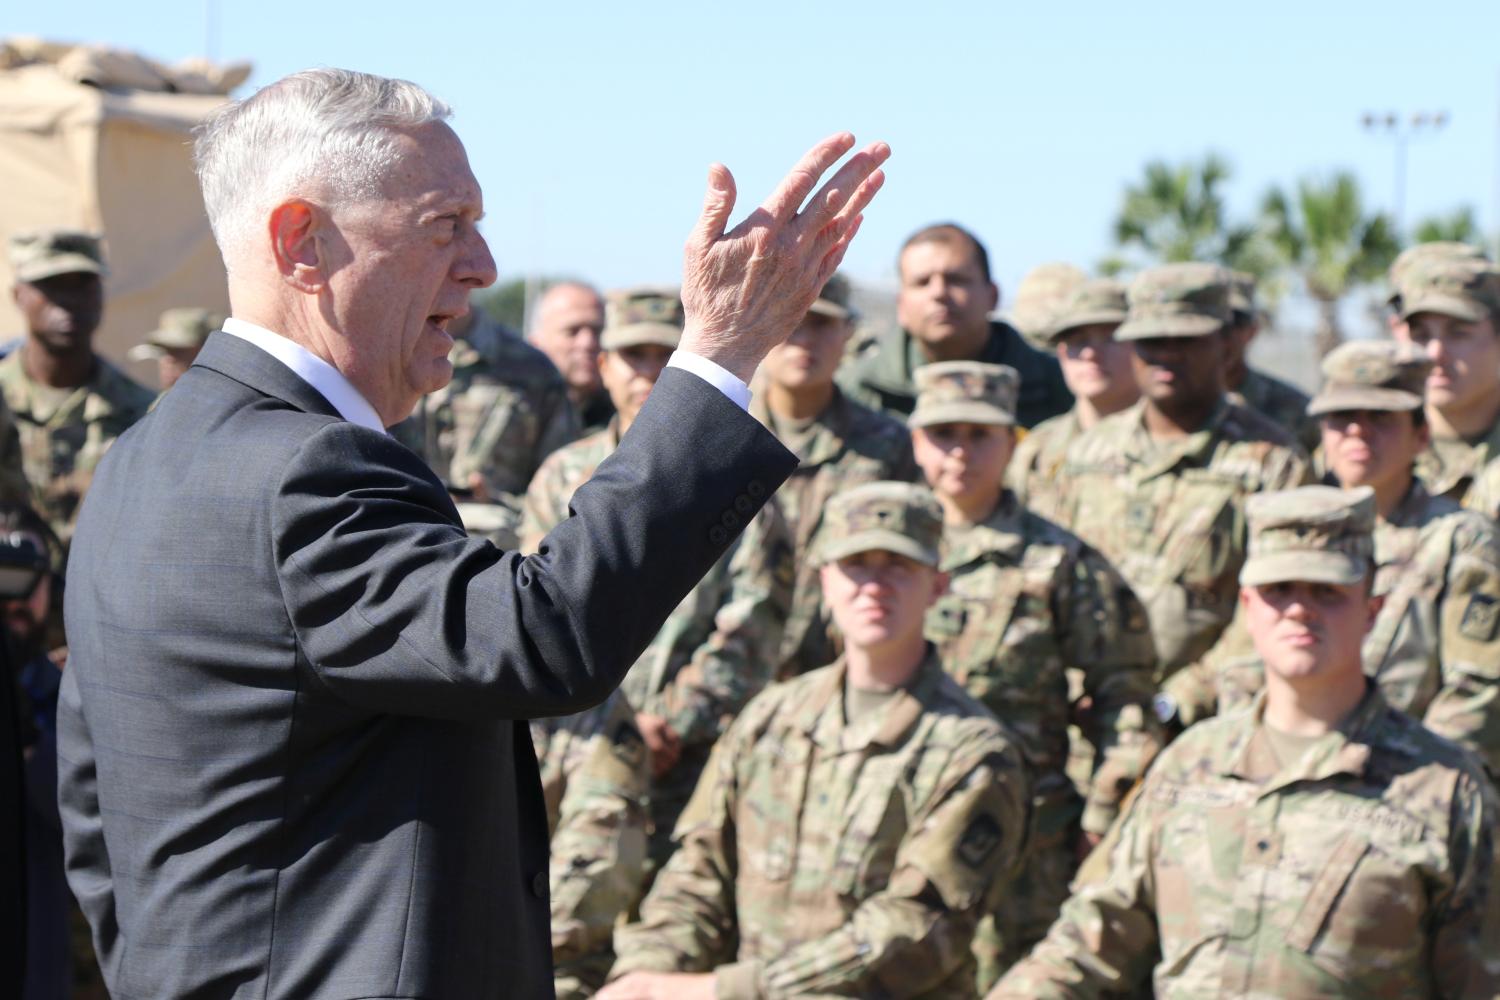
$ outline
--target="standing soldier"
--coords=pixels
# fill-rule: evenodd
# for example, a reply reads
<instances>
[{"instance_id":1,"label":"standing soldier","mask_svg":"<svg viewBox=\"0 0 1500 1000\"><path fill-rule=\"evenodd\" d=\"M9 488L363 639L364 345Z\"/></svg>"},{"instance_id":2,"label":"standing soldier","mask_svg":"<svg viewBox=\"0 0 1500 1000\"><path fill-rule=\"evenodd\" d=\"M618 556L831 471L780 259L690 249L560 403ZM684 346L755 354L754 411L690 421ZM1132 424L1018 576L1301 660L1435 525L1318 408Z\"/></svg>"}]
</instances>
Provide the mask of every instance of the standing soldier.
<instances>
[{"instance_id":1,"label":"standing soldier","mask_svg":"<svg viewBox=\"0 0 1500 1000\"><path fill-rule=\"evenodd\" d=\"M144 342L131 348L127 354L127 359L134 362L153 361L157 363L159 392L166 392L193 363L211 333L220 329L227 317L222 313L200 308L183 307L166 310L161 315L157 329L148 335Z\"/></svg>"},{"instance_id":2,"label":"standing soldier","mask_svg":"<svg viewBox=\"0 0 1500 1000\"><path fill-rule=\"evenodd\" d=\"M644 885L649 823L647 808L649 769L646 748L626 697L618 689L601 705L577 715L532 721L530 725L541 780L550 837L550 893L554 986L558 1000L581 1000L600 988L613 961L612 939L615 923L637 905Z\"/></svg>"},{"instance_id":3,"label":"standing soldier","mask_svg":"<svg viewBox=\"0 0 1500 1000\"><path fill-rule=\"evenodd\" d=\"M833 500L820 550L824 596L846 640L845 654L834 664L770 688L753 701L720 741L678 829L679 847L641 908L641 922L617 933L618 962L600 999L825 996L961 998L975 995L970 941L977 919L1002 890L1023 853L1030 793L1022 753L994 717L944 673L935 650L923 638L923 616L943 589L937 563L942 516L930 493L911 484L877 483L857 487Z\"/></svg>"},{"instance_id":4,"label":"standing soldier","mask_svg":"<svg viewBox=\"0 0 1500 1000\"><path fill-rule=\"evenodd\" d=\"M944 223L923 228L905 241L898 258L899 286L897 309L898 328L883 333L841 369L840 383L854 399L904 420L915 405L914 371L922 365L938 361L966 360L1009 365L1020 373L1023 383L1018 404L1018 421L1025 429L1066 411L1072 401L1055 360L1031 348L1013 326L989 317L999 304L999 289L991 278L987 251L974 235L956 224Z\"/></svg>"},{"instance_id":5,"label":"standing soldier","mask_svg":"<svg viewBox=\"0 0 1500 1000\"><path fill-rule=\"evenodd\" d=\"M656 866L666 860L672 827L693 789L715 739L751 697L769 682L789 599L790 543L777 509L771 504L678 606L624 680L621 689L637 711L636 722L652 758L650 861ZM526 496L521 532L523 551L534 552L545 535L567 516L571 498L618 445L648 397L682 335L683 311L675 290L642 288L614 294L608 300L599 369L617 410L608 428L559 450L544 462Z\"/></svg>"},{"instance_id":6,"label":"standing soldier","mask_svg":"<svg viewBox=\"0 0 1500 1000\"><path fill-rule=\"evenodd\" d=\"M834 374L856 323L847 279L835 274L791 337L768 354L760 369L760 383L750 411L799 457L799 468L779 490L776 499L793 540L790 564L795 570L791 606L777 663L777 676L792 676L831 662L837 654L813 558L828 503L837 492L867 482L916 478L908 432L898 421L850 399L835 385Z\"/></svg>"},{"instance_id":7,"label":"standing soldier","mask_svg":"<svg viewBox=\"0 0 1500 1000\"><path fill-rule=\"evenodd\" d=\"M1143 398L1137 405L1104 419L1070 446L1063 467L1059 519L1111 561L1146 605L1158 661L1159 681L1207 652L1233 616L1238 571L1245 555L1244 501L1254 493L1303 483L1308 477L1308 459L1284 429L1226 397L1223 386L1223 339L1231 318L1228 272L1215 265L1183 262L1145 270L1129 286L1127 319L1114 336L1134 347L1133 365Z\"/></svg>"},{"instance_id":8,"label":"standing soldier","mask_svg":"<svg viewBox=\"0 0 1500 1000\"><path fill-rule=\"evenodd\" d=\"M604 317L604 303L598 292L588 285L570 281L553 285L542 294L535 306L526 340L545 354L562 375L568 386L568 396L580 418L583 432L590 433L604 428L615 411L600 380L598 360Z\"/></svg>"},{"instance_id":9,"label":"standing soldier","mask_svg":"<svg viewBox=\"0 0 1500 1000\"><path fill-rule=\"evenodd\" d=\"M31 503L65 545L70 542L78 511L99 460L116 438L148 411L155 396L93 351L93 338L103 315L103 256L98 236L73 230L57 229L14 235L10 241L10 262L16 278L14 298L27 324L27 336L17 349L0 361L0 389L17 425L26 478L31 486Z\"/></svg>"},{"instance_id":10,"label":"standing soldier","mask_svg":"<svg viewBox=\"0 0 1500 1000\"><path fill-rule=\"evenodd\" d=\"M423 458L449 488L470 531L490 538L503 548L515 548L521 503L532 478L546 456L578 437L578 418L569 401L566 382L546 356L472 307L462 321L449 324L456 341L449 355L454 374L448 385L424 397L413 414L392 429L392 434Z\"/></svg>"},{"instance_id":11,"label":"standing soldier","mask_svg":"<svg viewBox=\"0 0 1500 1000\"><path fill-rule=\"evenodd\" d=\"M1393 338L1407 342L1411 339L1408 325L1403 315L1402 290L1409 274L1417 267L1437 261L1455 260L1486 261L1490 259L1482 249L1460 242L1436 241L1416 244L1397 254L1387 272L1387 323Z\"/></svg>"},{"instance_id":12,"label":"standing soldier","mask_svg":"<svg viewBox=\"0 0 1500 1000\"><path fill-rule=\"evenodd\" d=\"M1262 414L1280 426L1293 431L1299 444L1310 453L1318 447L1319 431L1316 422L1309 419L1307 412L1308 396L1293 386L1249 365L1247 358L1249 346L1261 330L1260 314L1255 303L1256 282L1254 275L1234 270L1231 274L1230 302L1232 321L1225 333L1225 385L1235 400Z\"/></svg>"},{"instance_id":13,"label":"standing soldier","mask_svg":"<svg viewBox=\"0 0 1500 1000\"><path fill-rule=\"evenodd\" d=\"M976 941L981 990L1044 936L1066 896L1079 857L1103 835L1117 816L1121 795L1139 780L1160 744L1149 714L1156 665L1144 608L1113 568L1074 535L1026 509L1001 485L1014 442L1014 409L1019 379L1012 368L966 361L928 365L917 371L918 400L910 422L916 459L944 512L941 568L949 576L949 589L927 617L927 638L935 644L942 667L1018 736L1033 776L1033 840L1022 873ZM1067 667L1081 671L1083 692L1092 700L1084 732L1096 749L1085 803L1067 775L1070 703Z\"/></svg>"},{"instance_id":14,"label":"standing soldier","mask_svg":"<svg viewBox=\"0 0 1500 1000\"><path fill-rule=\"evenodd\" d=\"M1036 426L1019 441L1007 469L1007 483L1025 507L1045 515L1055 510L1058 475L1068 448L1074 440L1097 424L1101 418L1134 405L1141 395L1131 367L1132 347L1114 339L1114 333L1127 316L1125 286L1111 279L1092 279L1079 283L1061 304L1046 335L1050 350L1056 354L1065 381L1074 398L1073 408Z\"/></svg>"},{"instance_id":15,"label":"standing soldier","mask_svg":"<svg viewBox=\"0 0 1500 1000\"><path fill-rule=\"evenodd\" d=\"M1493 997L1500 993L1500 888L1494 884L1496 812L1481 770L1468 753L1391 706L1367 680L1360 658L1361 638L1376 617L1379 600L1371 593L1374 494L1314 486L1251 498L1248 505L1251 539L1240 598L1248 631L1266 666L1266 687L1250 708L1196 725L1161 753L1116 831L1103 875L1080 886L1043 942L999 983L988 1000L1104 997L1136 989L1150 979L1160 1000L1208 997Z\"/></svg>"},{"instance_id":16,"label":"standing soldier","mask_svg":"<svg viewBox=\"0 0 1500 1000\"><path fill-rule=\"evenodd\" d=\"M1042 354L1054 354L1050 338L1057 322L1059 312L1078 287L1087 280L1087 275L1076 266L1063 262L1052 262L1038 265L1026 273L1017 285L1009 313L1012 324L1030 346Z\"/></svg>"}]
</instances>

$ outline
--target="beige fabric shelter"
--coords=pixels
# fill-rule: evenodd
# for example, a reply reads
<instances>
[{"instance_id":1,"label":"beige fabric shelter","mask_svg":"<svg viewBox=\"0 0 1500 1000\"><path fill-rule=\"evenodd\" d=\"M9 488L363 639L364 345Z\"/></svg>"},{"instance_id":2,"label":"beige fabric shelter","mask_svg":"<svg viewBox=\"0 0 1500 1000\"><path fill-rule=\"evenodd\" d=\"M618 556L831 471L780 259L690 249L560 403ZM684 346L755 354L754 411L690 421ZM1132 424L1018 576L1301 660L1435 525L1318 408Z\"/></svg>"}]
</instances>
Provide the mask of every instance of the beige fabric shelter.
<instances>
[{"instance_id":1,"label":"beige fabric shelter","mask_svg":"<svg viewBox=\"0 0 1500 1000\"><path fill-rule=\"evenodd\" d=\"M191 162L190 130L226 98L222 96L102 88L74 82L57 65L42 63L0 70L0 239L18 230L70 225L104 233L108 267L105 316L96 343L101 352L123 365L126 351L156 327L160 313L171 307L198 306L227 312L228 303L221 261L211 236ZM0 341L22 333L22 323L8 291L14 282L4 255L0 253ZM129 365L134 375L154 385L153 365Z\"/></svg>"}]
</instances>

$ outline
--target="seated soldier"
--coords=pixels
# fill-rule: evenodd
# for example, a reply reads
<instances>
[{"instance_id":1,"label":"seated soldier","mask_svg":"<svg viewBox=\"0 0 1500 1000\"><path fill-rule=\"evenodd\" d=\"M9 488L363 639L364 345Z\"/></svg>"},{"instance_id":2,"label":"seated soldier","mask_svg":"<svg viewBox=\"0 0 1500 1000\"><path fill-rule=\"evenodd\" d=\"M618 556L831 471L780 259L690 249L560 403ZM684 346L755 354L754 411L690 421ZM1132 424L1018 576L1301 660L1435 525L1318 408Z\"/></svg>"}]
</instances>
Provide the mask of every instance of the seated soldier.
<instances>
[{"instance_id":1,"label":"seated soldier","mask_svg":"<svg viewBox=\"0 0 1500 1000\"><path fill-rule=\"evenodd\" d=\"M976 923L1008 880L1023 851L1030 791L1021 751L999 722L946 675L922 632L924 615L945 586L937 566L942 514L927 490L908 484L873 482L838 495L831 503L820 553L823 594L845 638L845 655L833 664L768 689L751 702L722 738L676 831L679 846L641 907L641 922L616 933L617 964L601 997L742 998L815 994L870 997L971 997L975 989L970 942Z\"/></svg>"},{"instance_id":2,"label":"seated soldier","mask_svg":"<svg viewBox=\"0 0 1500 1000\"><path fill-rule=\"evenodd\" d=\"M1325 384L1308 408L1322 427L1322 451L1330 474L1345 488L1371 486L1375 497L1375 592L1385 603L1363 644L1363 665L1390 704L1421 719L1427 727L1473 750L1494 774L1500 774L1500 546L1495 525L1485 516L1463 509L1453 499L1431 496L1414 471L1429 442L1422 394L1431 361L1405 343L1363 341L1343 344L1324 359ZM1242 639L1237 655L1231 642L1192 673L1204 679L1207 695L1193 691L1182 695L1185 701L1217 701L1221 713L1244 704L1259 690L1262 676L1258 658Z\"/></svg>"},{"instance_id":3,"label":"seated soldier","mask_svg":"<svg viewBox=\"0 0 1500 1000\"><path fill-rule=\"evenodd\" d=\"M1150 715L1155 659L1144 608L1116 571L1096 552L1071 533L1025 508L1002 483L1015 444L1014 419L1019 376L1009 366L943 361L916 370L917 402L909 420L916 459L944 512L941 569L950 576L949 591L928 614L926 636L936 645L943 668L1017 734L1034 775L1034 836L1023 871L976 942L981 990L1045 934L1066 896L1078 859L1115 820L1121 796L1141 777L1159 745ZM1082 727L1095 749L1084 804L1068 775L1070 705L1067 668L1080 670L1083 692L1093 702Z\"/></svg>"},{"instance_id":4,"label":"seated soldier","mask_svg":"<svg viewBox=\"0 0 1500 1000\"><path fill-rule=\"evenodd\" d=\"M602 705L576 715L531 721L530 725L546 808L550 838L550 893L554 986L558 1000L588 997L601 986L613 961L612 940L616 920L633 909L643 892L649 824L647 806L649 772L646 748L625 695L617 689Z\"/></svg>"},{"instance_id":5,"label":"seated soldier","mask_svg":"<svg viewBox=\"0 0 1500 1000\"><path fill-rule=\"evenodd\" d=\"M1196 725L1163 751L1106 844L1099 877L1084 879L1041 944L1002 979L988 1000L1114 997L1150 982L1159 1000L1211 997L1494 997L1500 989L1500 894L1493 885L1495 806L1477 762L1465 751L1389 705L1363 671L1360 642L1376 618L1381 600L1372 593L1375 493L1313 486L1250 498L1250 550L1240 575L1242 619L1266 667L1266 687L1249 708Z\"/></svg>"}]
</instances>

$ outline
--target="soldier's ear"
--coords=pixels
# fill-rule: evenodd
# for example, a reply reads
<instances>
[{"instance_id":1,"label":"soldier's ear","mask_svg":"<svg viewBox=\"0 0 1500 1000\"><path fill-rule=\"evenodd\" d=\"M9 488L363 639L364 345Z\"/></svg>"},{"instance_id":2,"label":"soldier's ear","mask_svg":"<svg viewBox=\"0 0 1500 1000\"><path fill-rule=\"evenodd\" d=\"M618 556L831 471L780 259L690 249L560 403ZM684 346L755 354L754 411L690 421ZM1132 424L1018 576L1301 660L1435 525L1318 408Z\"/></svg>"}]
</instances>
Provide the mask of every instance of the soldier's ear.
<instances>
[{"instance_id":1,"label":"soldier's ear","mask_svg":"<svg viewBox=\"0 0 1500 1000\"><path fill-rule=\"evenodd\" d=\"M934 574L932 595L930 603L935 602L949 591L950 577L946 572L939 571Z\"/></svg>"},{"instance_id":2,"label":"soldier's ear","mask_svg":"<svg viewBox=\"0 0 1500 1000\"><path fill-rule=\"evenodd\" d=\"M299 198L292 198L278 205L271 211L268 221L268 236L277 270L289 284L304 292L315 293L323 287L327 278L321 238L321 230L325 215L318 206Z\"/></svg>"}]
</instances>

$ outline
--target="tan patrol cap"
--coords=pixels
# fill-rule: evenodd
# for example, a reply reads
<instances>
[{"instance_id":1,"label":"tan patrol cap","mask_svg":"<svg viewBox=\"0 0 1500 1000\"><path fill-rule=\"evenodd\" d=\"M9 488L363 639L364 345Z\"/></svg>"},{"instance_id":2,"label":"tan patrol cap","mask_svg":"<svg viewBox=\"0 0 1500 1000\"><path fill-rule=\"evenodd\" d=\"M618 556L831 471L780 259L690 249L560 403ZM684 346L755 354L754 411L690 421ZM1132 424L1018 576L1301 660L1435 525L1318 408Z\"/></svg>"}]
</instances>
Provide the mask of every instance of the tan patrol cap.
<instances>
[{"instance_id":1,"label":"tan patrol cap","mask_svg":"<svg viewBox=\"0 0 1500 1000\"><path fill-rule=\"evenodd\" d=\"M934 362L917 368L913 374L917 392L914 409L907 422L913 429L948 423L966 423L1014 425L1020 378L1016 370L1009 366L969 361Z\"/></svg>"},{"instance_id":2,"label":"tan patrol cap","mask_svg":"<svg viewBox=\"0 0 1500 1000\"><path fill-rule=\"evenodd\" d=\"M1068 298L1087 278L1086 273L1072 264L1061 262L1040 264L1028 272L1016 286L1010 311L1010 319L1018 331L1034 346L1045 344L1056 325L1058 313Z\"/></svg>"},{"instance_id":3,"label":"tan patrol cap","mask_svg":"<svg viewBox=\"0 0 1500 1000\"><path fill-rule=\"evenodd\" d=\"M223 313L201 308L186 307L166 310L160 317L157 329L148 335L143 343L131 348L126 354L130 361L154 360L168 350L200 348L212 332L221 329L227 317Z\"/></svg>"},{"instance_id":4,"label":"tan patrol cap","mask_svg":"<svg viewBox=\"0 0 1500 1000\"><path fill-rule=\"evenodd\" d=\"M850 319L857 318L857 313L851 305L851 287L849 281L841 273L835 273L825 284L818 298L810 308L809 312L841 319Z\"/></svg>"},{"instance_id":5,"label":"tan patrol cap","mask_svg":"<svg viewBox=\"0 0 1500 1000\"><path fill-rule=\"evenodd\" d=\"M1126 341L1170 337L1197 337L1216 333L1231 322L1230 294L1231 276L1225 268L1212 264L1191 262L1168 264L1142 271L1130 284L1127 293L1129 315L1115 334L1115 340Z\"/></svg>"},{"instance_id":6,"label":"tan patrol cap","mask_svg":"<svg viewBox=\"0 0 1500 1000\"><path fill-rule=\"evenodd\" d=\"M1400 311L1403 285L1411 271L1418 265L1447 260L1488 260L1484 250L1465 243L1446 241L1435 241L1413 245L1404 250L1394 259L1387 272L1389 293L1386 304Z\"/></svg>"},{"instance_id":7,"label":"tan patrol cap","mask_svg":"<svg viewBox=\"0 0 1500 1000\"><path fill-rule=\"evenodd\" d=\"M1483 260L1450 257L1416 261L1406 272L1401 287L1401 317L1407 320L1419 313L1428 312L1451 317L1464 322L1480 322L1487 318L1500 317L1500 272L1495 265Z\"/></svg>"},{"instance_id":8,"label":"tan patrol cap","mask_svg":"<svg viewBox=\"0 0 1500 1000\"><path fill-rule=\"evenodd\" d=\"M106 274L100 235L75 229L58 228L12 234L8 241L9 261L16 281L32 283L63 274L79 273Z\"/></svg>"},{"instance_id":9,"label":"tan patrol cap","mask_svg":"<svg viewBox=\"0 0 1500 1000\"><path fill-rule=\"evenodd\" d=\"M878 550L892 552L936 568L939 563L939 548L943 526L941 507L929 489L909 483L887 481L863 484L836 495L827 506L818 555L820 563L827 563L863 552Z\"/></svg>"},{"instance_id":10,"label":"tan patrol cap","mask_svg":"<svg viewBox=\"0 0 1500 1000\"><path fill-rule=\"evenodd\" d=\"M1310 582L1352 585L1366 578L1373 566L1375 507L1374 492L1368 485L1345 491L1331 486L1315 485L1251 496L1245 505L1249 534L1248 553L1239 578L1240 585L1254 587L1287 582Z\"/></svg>"},{"instance_id":11,"label":"tan patrol cap","mask_svg":"<svg viewBox=\"0 0 1500 1000\"><path fill-rule=\"evenodd\" d=\"M1054 344L1070 331L1081 327L1102 324L1120 324L1127 318L1128 306L1125 286L1117 281L1105 278L1088 279L1076 286L1062 304L1055 318L1054 325L1048 336L1048 341Z\"/></svg>"},{"instance_id":12,"label":"tan patrol cap","mask_svg":"<svg viewBox=\"0 0 1500 1000\"><path fill-rule=\"evenodd\" d=\"M1328 354L1321 363L1325 382L1307 406L1307 414L1314 417L1329 413L1362 410L1389 411L1413 411L1423 406L1425 381L1433 363L1423 351L1406 342L1382 341L1351 341L1340 345Z\"/></svg>"},{"instance_id":13,"label":"tan patrol cap","mask_svg":"<svg viewBox=\"0 0 1500 1000\"><path fill-rule=\"evenodd\" d=\"M675 288L642 287L610 292L605 301L605 324L600 339L600 348L607 351L642 345L657 345L674 349L678 346L684 326L684 309L678 292Z\"/></svg>"}]
</instances>

